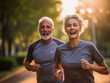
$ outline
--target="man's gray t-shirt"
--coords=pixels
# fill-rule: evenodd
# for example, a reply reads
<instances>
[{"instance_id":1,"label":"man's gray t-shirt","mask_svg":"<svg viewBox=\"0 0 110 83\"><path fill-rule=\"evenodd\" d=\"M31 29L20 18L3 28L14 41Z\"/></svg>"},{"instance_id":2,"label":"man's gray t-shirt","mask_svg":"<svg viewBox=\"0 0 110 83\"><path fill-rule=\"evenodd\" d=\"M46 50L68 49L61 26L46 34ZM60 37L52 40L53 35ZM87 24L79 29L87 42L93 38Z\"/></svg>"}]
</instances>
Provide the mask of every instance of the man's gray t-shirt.
<instances>
[{"instance_id":1,"label":"man's gray t-shirt","mask_svg":"<svg viewBox=\"0 0 110 83\"><path fill-rule=\"evenodd\" d=\"M57 47L55 55L55 62L58 64L62 64L63 70L64 68L64 72L65 78L64 83L94 83L93 71L92 70L82 69L80 60L83 59L87 60L88 62L92 64L94 60L97 63L101 63L103 60L104 59L97 49L94 45L93 43L84 41L81 40L78 46L74 48L70 48L68 45L68 43L66 43L58 47Z\"/></svg>"},{"instance_id":2,"label":"man's gray t-shirt","mask_svg":"<svg viewBox=\"0 0 110 83\"><path fill-rule=\"evenodd\" d=\"M32 52L32 56L35 62L36 63L40 64L41 67L37 73L37 79L38 83L62 83L62 79L58 81L55 81L53 74L53 70L55 67L54 57L56 48L60 45L57 44L57 41L56 43L53 39L50 43L46 44L42 44L40 40L39 42L34 49L33 54Z\"/></svg>"}]
</instances>

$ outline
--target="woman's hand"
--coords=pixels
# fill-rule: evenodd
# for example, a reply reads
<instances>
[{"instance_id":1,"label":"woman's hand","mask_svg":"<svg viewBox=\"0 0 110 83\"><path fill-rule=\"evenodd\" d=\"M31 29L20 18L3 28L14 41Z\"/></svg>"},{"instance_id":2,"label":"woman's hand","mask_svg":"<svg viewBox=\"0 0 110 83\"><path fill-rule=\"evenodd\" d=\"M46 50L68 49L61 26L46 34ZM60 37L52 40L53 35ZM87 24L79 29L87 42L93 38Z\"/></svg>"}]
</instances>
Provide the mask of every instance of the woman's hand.
<instances>
[{"instance_id":1,"label":"woman's hand","mask_svg":"<svg viewBox=\"0 0 110 83\"><path fill-rule=\"evenodd\" d=\"M88 69L93 70L101 74L108 75L109 74L109 70L104 60L96 65L92 64L90 64L87 60L83 59L81 61L80 59L81 65L81 67L84 69Z\"/></svg>"},{"instance_id":2,"label":"woman's hand","mask_svg":"<svg viewBox=\"0 0 110 83\"><path fill-rule=\"evenodd\" d=\"M87 60L83 59L80 60L81 64L81 67L84 69L91 69L91 65Z\"/></svg>"},{"instance_id":3,"label":"woman's hand","mask_svg":"<svg viewBox=\"0 0 110 83\"><path fill-rule=\"evenodd\" d=\"M56 81L60 80L61 78L61 73L62 73L61 69L56 69L55 67L54 72L54 77Z\"/></svg>"}]
</instances>

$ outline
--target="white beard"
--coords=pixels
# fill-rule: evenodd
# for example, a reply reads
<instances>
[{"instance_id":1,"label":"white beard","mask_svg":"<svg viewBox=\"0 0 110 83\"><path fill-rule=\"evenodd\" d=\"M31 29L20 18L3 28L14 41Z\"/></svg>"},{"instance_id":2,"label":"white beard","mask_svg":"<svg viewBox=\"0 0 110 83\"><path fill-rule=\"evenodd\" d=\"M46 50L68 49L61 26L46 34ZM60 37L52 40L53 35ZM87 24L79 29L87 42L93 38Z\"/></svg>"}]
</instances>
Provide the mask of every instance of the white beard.
<instances>
[{"instance_id":1,"label":"white beard","mask_svg":"<svg viewBox=\"0 0 110 83\"><path fill-rule=\"evenodd\" d=\"M52 30L51 33L50 32L48 36L43 36L41 32L40 34L41 38L44 40L48 40L52 35Z\"/></svg>"},{"instance_id":2,"label":"white beard","mask_svg":"<svg viewBox=\"0 0 110 83\"><path fill-rule=\"evenodd\" d=\"M48 40L51 36L51 34L49 34L49 35L45 37L41 34L40 35L43 40Z\"/></svg>"}]
</instances>

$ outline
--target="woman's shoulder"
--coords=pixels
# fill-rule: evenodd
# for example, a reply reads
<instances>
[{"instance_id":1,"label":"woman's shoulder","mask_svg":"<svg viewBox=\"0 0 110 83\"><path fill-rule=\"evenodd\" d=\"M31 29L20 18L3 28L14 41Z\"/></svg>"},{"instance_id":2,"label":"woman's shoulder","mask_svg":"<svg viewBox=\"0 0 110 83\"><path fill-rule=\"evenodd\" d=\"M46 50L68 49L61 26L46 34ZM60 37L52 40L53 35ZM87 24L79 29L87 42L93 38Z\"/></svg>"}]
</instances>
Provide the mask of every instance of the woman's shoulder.
<instances>
[{"instance_id":1,"label":"woman's shoulder","mask_svg":"<svg viewBox=\"0 0 110 83\"><path fill-rule=\"evenodd\" d=\"M81 44L87 46L94 46L94 44L92 42L88 41L81 40Z\"/></svg>"}]
</instances>

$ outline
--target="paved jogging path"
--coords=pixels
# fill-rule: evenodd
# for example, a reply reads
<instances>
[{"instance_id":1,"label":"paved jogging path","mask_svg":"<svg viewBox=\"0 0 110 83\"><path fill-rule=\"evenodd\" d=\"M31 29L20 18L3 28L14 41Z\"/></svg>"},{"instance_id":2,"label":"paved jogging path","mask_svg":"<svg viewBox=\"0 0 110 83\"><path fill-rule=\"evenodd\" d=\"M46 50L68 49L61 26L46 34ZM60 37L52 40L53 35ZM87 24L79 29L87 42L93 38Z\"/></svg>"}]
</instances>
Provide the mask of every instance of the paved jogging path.
<instances>
[{"instance_id":1,"label":"paved jogging path","mask_svg":"<svg viewBox=\"0 0 110 83\"><path fill-rule=\"evenodd\" d=\"M28 71L24 68L21 69L11 75L8 76L0 80L0 83L37 83L36 78L36 73Z\"/></svg>"},{"instance_id":2,"label":"paved jogging path","mask_svg":"<svg viewBox=\"0 0 110 83\"><path fill-rule=\"evenodd\" d=\"M12 75L2 80L2 82L0 80L0 83L33 83L37 83L36 78L36 73L30 72L28 71L24 68L22 68L22 69L18 71ZM110 83L110 75L102 75L98 73L94 72L95 79L95 83Z\"/></svg>"},{"instance_id":3,"label":"paved jogging path","mask_svg":"<svg viewBox=\"0 0 110 83\"><path fill-rule=\"evenodd\" d=\"M110 74L108 75L102 75L96 72L94 72L95 79L95 83L110 83Z\"/></svg>"}]
</instances>

